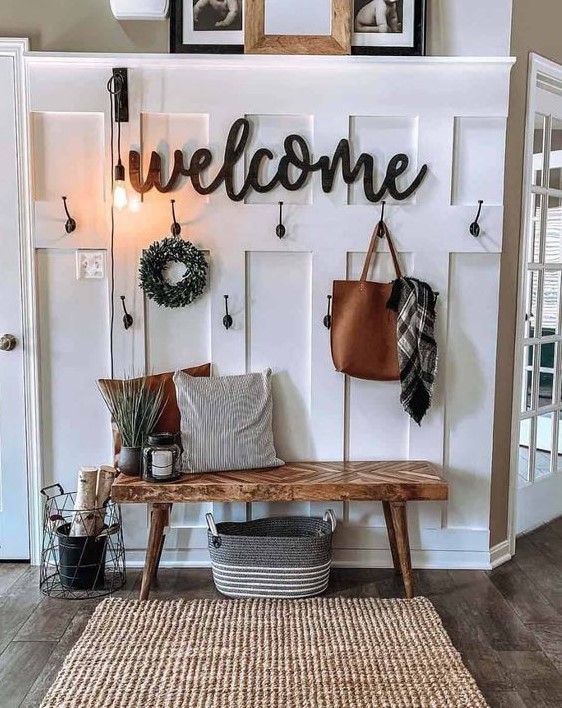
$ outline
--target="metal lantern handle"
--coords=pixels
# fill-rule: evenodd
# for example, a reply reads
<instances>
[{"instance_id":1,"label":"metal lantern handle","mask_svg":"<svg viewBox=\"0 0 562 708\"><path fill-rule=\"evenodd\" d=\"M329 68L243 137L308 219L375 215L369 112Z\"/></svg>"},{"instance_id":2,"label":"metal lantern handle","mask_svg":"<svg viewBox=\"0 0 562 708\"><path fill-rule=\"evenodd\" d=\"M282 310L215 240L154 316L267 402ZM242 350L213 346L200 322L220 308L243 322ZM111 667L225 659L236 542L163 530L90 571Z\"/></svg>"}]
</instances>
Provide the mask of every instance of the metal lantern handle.
<instances>
[{"instance_id":1,"label":"metal lantern handle","mask_svg":"<svg viewBox=\"0 0 562 708\"><path fill-rule=\"evenodd\" d=\"M324 523L329 521L331 525L332 532L333 534L335 530L337 525L337 520L334 511L331 509L327 509L324 514L323 519Z\"/></svg>"}]
</instances>

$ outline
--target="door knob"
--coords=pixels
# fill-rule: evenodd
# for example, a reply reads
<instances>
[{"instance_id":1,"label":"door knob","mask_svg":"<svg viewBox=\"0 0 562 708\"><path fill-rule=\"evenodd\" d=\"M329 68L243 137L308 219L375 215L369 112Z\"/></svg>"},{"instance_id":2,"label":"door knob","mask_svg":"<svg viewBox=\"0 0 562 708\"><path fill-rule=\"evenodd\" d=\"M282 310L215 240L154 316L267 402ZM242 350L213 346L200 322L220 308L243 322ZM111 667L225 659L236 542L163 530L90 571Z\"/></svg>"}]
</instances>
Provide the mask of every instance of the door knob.
<instances>
[{"instance_id":1,"label":"door knob","mask_svg":"<svg viewBox=\"0 0 562 708\"><path fill-rule=\"evenodd\" d=\"M0 337L0 351L12 351L16 347L17 343L16 336L9 334L5 334Z\"/></svg>"}]
</instances>

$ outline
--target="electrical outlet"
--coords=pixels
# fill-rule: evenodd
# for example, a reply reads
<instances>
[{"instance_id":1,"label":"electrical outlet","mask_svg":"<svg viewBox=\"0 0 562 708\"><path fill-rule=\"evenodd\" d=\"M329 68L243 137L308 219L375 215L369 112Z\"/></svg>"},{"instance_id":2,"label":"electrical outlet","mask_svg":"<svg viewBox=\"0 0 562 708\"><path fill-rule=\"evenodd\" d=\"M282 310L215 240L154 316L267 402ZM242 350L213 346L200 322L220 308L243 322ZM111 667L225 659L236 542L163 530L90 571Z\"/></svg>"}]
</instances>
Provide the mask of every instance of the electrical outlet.
<instances>
[{"instance_id":1,"label":"electrical outlet","mask_svg":"<svg viewBox=\"0 0 562 708\"><path fill-rule=\"evenodd\" d=\"M105 278L105 251L81 250L76 251L76 277L78 280L93 279L101 279Z\"/></svg>"}]
</instances>

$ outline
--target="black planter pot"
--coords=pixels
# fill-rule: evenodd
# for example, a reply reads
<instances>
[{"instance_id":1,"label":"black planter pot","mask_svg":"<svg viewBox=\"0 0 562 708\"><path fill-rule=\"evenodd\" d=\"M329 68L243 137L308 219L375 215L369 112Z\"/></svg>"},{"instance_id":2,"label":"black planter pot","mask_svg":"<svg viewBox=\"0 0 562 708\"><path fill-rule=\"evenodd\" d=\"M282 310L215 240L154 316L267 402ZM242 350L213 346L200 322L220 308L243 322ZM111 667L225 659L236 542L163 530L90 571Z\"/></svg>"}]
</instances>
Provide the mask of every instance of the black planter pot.
<instances>
[{"instance_id":1,"label":"black planter pot","mask_svg":"<svg viewBox=\"0 0 562 708\"><path fill-rule=\"evenodd\" d=\"M59 557L59 574L62 587L84 590L94 590L104 586L105 578L105 565L107 542L107 536L69 536L71 524L67 523L57 527L56 534L58 539Z\"/></svg>"},{"instance_id":2,"label":"black planter pot","mask_svg":"<svg viewBox=\"0 0 562 708\"><path fill-rule=\"evenodd\" d=\"M128 476L141 476L142 448L138 447L123 447L119 453L118 466L120 472Z\"/></svg>"}]
</instances>

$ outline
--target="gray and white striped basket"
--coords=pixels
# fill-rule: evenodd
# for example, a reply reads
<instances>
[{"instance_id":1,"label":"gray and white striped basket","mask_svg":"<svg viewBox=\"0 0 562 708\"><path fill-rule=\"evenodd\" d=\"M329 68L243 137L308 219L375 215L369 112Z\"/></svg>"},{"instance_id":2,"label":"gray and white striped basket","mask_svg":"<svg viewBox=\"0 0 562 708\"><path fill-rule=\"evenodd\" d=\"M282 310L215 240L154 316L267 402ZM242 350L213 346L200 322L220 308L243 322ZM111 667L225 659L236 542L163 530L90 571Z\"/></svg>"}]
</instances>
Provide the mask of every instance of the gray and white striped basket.
<instances>
[{"instance_id":1,"label":"gray and white striped basket","mask_svg":"<svg viewBox=\"0 0 562 708\"><path fill-rule=\"evenodd\" d=\"M219 592L230 597L304 598L320 594L328 587L332 558L332 539L336 524L335 513L330 509L325 512L323 519L315 517L295 517L265 518L241 523L227 522L216 524L211 513L206 514L209 547L214 581Z\"/></svg>"}]
</instances>

